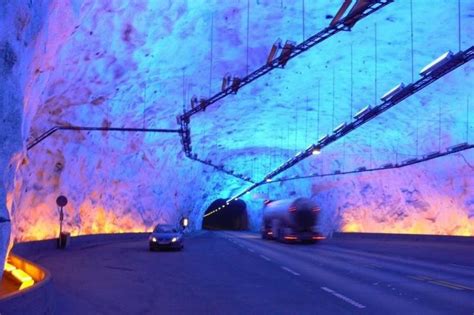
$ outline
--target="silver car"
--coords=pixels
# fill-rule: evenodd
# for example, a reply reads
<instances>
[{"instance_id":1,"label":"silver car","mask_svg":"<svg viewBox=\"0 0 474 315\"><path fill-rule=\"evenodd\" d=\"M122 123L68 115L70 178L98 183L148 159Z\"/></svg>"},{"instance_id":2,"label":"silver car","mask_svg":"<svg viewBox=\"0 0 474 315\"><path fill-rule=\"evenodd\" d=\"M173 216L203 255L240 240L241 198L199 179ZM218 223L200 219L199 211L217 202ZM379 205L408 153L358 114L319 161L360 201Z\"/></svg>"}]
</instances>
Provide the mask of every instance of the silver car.
<instances>
[{"instance_id":1,"label":"silver car","mask_svg":"<svg viewBox=\"0 0 474 315\"><path fill-rule=\"evenodd\" d=\"M160 250L161 249L172 249L181 250L183 247L183 233L173 225L163 224L158 224L154 230L151 234L149 238L149 247L150 251Z\"/></svg>"}]
</instances>

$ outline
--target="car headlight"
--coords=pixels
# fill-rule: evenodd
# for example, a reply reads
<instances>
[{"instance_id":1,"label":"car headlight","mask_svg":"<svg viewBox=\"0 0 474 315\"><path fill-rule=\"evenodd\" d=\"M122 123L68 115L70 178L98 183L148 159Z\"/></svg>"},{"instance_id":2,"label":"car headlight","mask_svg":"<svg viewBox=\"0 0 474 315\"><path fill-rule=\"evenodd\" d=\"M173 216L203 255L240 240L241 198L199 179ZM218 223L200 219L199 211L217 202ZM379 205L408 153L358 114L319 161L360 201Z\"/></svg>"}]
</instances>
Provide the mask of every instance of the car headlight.
<instances>
[{"instance_id":1,"label":"car headlight","mask_svg":"<svg viewBox=\"0 0 474 315\"><path fill-rule=\"evenodd\" d=\"M179 239L177 237L173 237L171 241L172 243L173 241L173 243L177 241Z\"/></svg>"},{"instance_id":2,"label":"car headlight","mask_svg":"<svg viewBox=\"0 0 474 315\"><path fill-rule=\"evenodd\" d=\"M157 239L154 237L152 237L151 240L153 242L157 242Z\"/></svg>"}]
</instances>

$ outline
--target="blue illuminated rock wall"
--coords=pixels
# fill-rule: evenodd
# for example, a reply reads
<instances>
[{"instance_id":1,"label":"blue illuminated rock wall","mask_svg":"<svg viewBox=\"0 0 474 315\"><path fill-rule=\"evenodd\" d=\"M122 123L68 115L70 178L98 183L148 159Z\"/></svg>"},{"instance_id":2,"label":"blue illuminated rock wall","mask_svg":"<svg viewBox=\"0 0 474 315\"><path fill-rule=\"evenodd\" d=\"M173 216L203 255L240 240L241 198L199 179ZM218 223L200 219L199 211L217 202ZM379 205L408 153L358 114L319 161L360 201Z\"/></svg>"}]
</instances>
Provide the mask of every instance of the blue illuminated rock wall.
<instances>
[{"instance_id":1,"label":"blue illuminated rock wall","mask_svg":"<svg viewBox=\"0 0 474 315\"><path fill-rule=\"evenodd\" d=\"M39 31L46 15L47 4L40 2L35 3L24 1L16 2L1 2L0 7L0 122L1 126L0 137L0 172L1 176L0 183L0 266L4 266L4 261L9 245L11 225L9 221L11 212L15 209L17 202L13 197L14 183L15 174L23 155L24 130L22 130L24 117L23 99L27 70L33 49L32 41ZM0 268L0 278L4 269ZM33 21L33 10L35 17Z\"/></svg>"},{"instance_id":2,"label":"blue illuminated rock wall","mask_svg":"<svg viewBox=\"0 0 474 315\"><path fill-rule=\"evenodd\" d=\"M299 42L327 26L340 5L338 1L305 1L304 12L301 1L250 1L249 9L246 1L143 1L124 3L104 1L50 1L47 20L33 14L28 22L42 24L31 51L24 54L29 66L22 74L25 83L22 87L25 132L30 141L56 124L91 126L177 128L175 117L189 104L191 96L206 97L219 91L222 76L228 74L242 76L265 63L269 48L277 38ZM419 69L446 50L466 49L474 43L472 1L461 0L460 39L457 1L413 1L413 12L408 1L397 1L357 24L351 32L342 32L288 63L285 69L278 69L193 117L191 123L193 152L257 180L342 122L349 121L356 111L367 104L374 104L382 94L396 84L417 79ZM28 152L27 158L16 174L16 189L11 192L18 205L13 214L15 235L19 239L53 238L58 228L54 199L61 193L71 200L66 210L66 228L75 234L148 230L158 222L175 222L183 215L189 215L194 228L200 228L202 214L214 199L228 197L246 187L245 183L185 158L177 135L62 131L55 134ZM248 203L252 229L258 228L262 200L300 195L313 196L323 209L322 228L326 233L335 230L406 232L473 235L474 231L472 180L473 152L468 152L395 171L275 183L260 188L243 199ZM472 142L474 105L469 108L468 99L472 99L473 65L467 64L331 146L320 155L306 160L282 176L378 166L385 163L399 161L462 142Z\"/></svg>"}]
</instances>

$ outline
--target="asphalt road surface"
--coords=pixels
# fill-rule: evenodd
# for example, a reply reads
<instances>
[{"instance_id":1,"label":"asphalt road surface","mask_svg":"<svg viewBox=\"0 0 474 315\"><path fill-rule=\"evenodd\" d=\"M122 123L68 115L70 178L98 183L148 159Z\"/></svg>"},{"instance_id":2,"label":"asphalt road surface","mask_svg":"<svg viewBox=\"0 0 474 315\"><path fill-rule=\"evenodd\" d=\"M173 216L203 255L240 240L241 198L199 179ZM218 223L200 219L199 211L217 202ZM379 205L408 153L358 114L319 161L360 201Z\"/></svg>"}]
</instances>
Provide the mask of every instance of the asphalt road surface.
<instances>
[{"instance_id":1,"label":"asphalt road surface","mask_svg":"<svg viewBox=\"0 0 474 315\"><path fill-rule=\"evenodd\" d=\"M258 234L246 232L200 232L188 237L182 252L148 252L147 239L112 242L64 250L41 251L29 257L51 271L57 296L56 314L429 314L474 314L474 250L472 244L445 244L398 241L330 240L313 245L284 244L260 239Z\"/></svg>"}]
</instances>

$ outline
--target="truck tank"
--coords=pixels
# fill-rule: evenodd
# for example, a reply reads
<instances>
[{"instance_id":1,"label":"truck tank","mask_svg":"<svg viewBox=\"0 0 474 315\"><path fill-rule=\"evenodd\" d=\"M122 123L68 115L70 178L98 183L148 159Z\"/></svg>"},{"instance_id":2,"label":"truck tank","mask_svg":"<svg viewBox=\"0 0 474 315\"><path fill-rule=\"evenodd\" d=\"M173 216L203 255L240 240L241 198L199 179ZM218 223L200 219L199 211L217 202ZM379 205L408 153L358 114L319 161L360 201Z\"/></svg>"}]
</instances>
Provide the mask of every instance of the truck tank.
<instances>
[{"instance_id":1,"label":"truck tank","mask_svg":"<svg viewBox=\"0 0 474 315\"><path fill-rule=\"evenodd\" d=\"M262 233L262 238L267 239L276 239L282 241L311 241L313 242L322 238L320 234L316 230L318 215L320 210L315 202L308 198L299 198L279 200L266 202L263 212Z\"/></svg>"}]
</instances>

